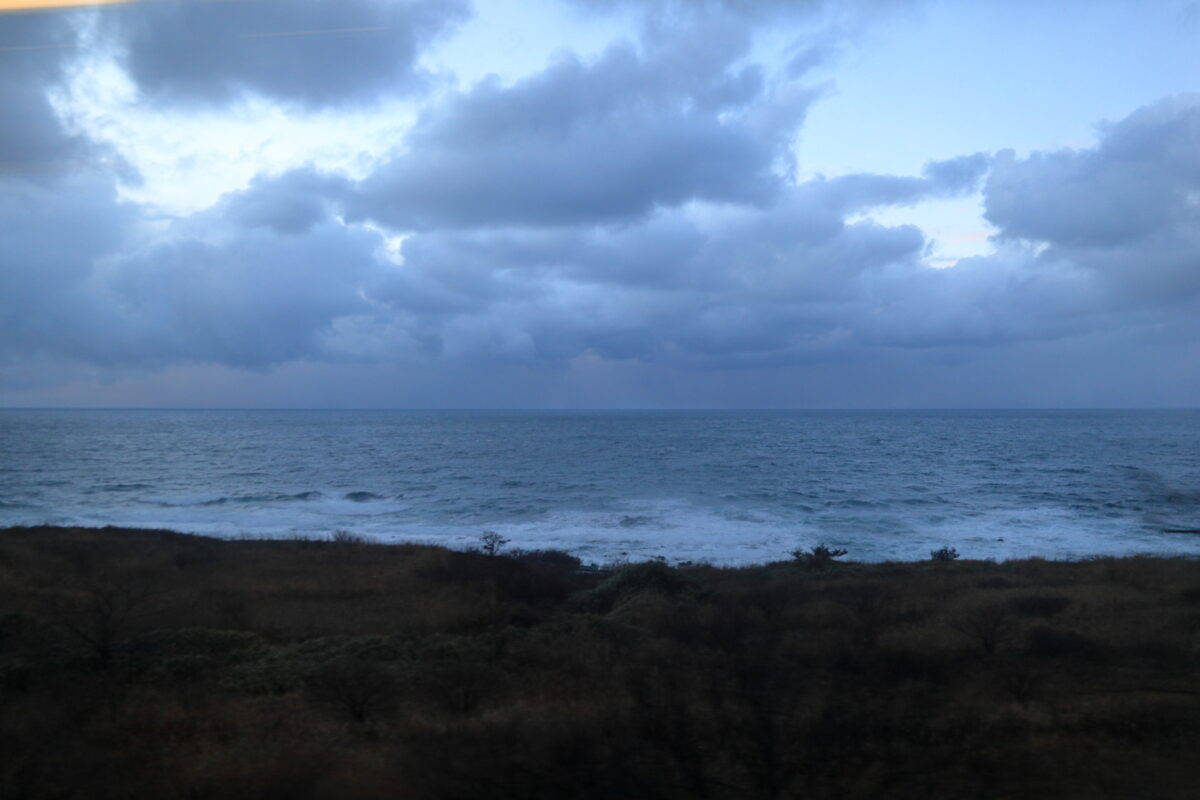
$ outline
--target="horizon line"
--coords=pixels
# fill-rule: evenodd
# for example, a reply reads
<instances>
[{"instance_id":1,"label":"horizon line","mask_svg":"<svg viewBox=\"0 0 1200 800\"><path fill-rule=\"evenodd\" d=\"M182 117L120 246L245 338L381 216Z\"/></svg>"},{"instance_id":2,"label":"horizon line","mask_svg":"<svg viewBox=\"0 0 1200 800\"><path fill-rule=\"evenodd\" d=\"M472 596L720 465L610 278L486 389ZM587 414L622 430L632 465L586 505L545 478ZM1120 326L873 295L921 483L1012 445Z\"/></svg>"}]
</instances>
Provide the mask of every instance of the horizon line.
<instances>
[{"instance_id":1,"label":"horizon line","mask_svg":"<svg viewBox=\"0 0 1200 800\"><path fill-rule=\"evenodd\" d=\"M916 412L976 411L981 412L1016 411L1039 412L1118 411L1200 411L1200 406L890 406L868 407L662 407L643 406L581 407L554 406L550 407L524 406L503 407L469 406L408 406L348 407L320 406L31 406L0 406L0 411L252 411L275 412L297 411L366 412L582 412L587 413L610 412L729 412L736 413L759 412Z\"/></svg>"}]
</instances>

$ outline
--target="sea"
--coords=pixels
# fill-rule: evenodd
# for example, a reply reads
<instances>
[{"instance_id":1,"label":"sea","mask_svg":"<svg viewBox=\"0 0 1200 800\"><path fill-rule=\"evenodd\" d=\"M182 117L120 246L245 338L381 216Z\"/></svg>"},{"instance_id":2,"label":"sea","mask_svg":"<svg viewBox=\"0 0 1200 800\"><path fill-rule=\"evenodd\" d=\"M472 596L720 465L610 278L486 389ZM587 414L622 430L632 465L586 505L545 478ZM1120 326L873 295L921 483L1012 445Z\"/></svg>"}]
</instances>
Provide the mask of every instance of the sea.
<instances>
[{"instance_id":1,"label":"sea","mask_svg":"<svg viewBox=\"0 0 1200 800\"><path fill-rule=\"evenodd\" d=\"M1200 555L1200 535L1166 531L1200 528L1200 410L982 411L565 411L46 410L0 409L0 526L40 524L160 528L232 538L327 538L342 530L380 542L423 542L470 549L490 530L508 540L506 548L565 550L595 564L653 559L735 565L781 560L818 543L847 549L849 561L925 560L935 548L953 547L965 558L1001 560L1034 556L1056 559L1135 553Z\"/></svg>"}]
</instances>

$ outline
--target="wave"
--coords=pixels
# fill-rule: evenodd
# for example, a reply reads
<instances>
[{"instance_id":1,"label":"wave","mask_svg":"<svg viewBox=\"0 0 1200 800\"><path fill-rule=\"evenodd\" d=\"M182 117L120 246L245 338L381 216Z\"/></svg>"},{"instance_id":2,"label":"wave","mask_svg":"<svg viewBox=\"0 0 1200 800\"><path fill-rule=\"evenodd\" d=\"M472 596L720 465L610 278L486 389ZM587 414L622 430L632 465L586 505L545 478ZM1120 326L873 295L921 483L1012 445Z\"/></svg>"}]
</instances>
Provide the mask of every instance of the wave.
<instances>
[{"instance_id":1,"label":"wave","mask_svg":"<svg viewBox=\"0 0 1200 800\"><path fill-rule=\"evenodd\" d=\"M228 505L257 505L277 503L313 501L325 497L321 491L309 490L297 493L243 494L212 496L150 497L135 498L135 502L147 505L169 508L217 507Z\"/></svg>"},{"instance_id":2,"label":"wave","mask_svg":"<svg viewBox=\"0 0 1200 800\"><path fill-rule=\"evenodd\" d=\"M365 502L376 501L386 499L382 496L368 491L360 491L349 492L343 495L343 498L354 502Z\"/></svg>"}]
</instances>

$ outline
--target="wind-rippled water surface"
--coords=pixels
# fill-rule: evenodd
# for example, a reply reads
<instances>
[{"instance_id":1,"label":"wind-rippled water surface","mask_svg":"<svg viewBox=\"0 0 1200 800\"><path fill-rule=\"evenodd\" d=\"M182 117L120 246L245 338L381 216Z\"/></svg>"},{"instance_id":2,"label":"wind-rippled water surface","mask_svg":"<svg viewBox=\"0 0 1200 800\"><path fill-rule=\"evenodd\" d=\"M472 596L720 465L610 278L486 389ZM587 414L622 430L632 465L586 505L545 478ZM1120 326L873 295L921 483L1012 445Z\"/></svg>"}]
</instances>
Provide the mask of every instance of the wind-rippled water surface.
<instances>
[{"instance_id":1,"label":"wind-rippled water surface","mask_svg":"<svg viewBox=\"0 0 1200 800\"><path fill-rule=\"evenodd\" d=\"M327 536L341 528L384 541L429 541L457 547L474 545L483 530L496 530L522 548L560 547L593 561L651 557L739 564L786 558L795 547L828 541L862 560L927 558L931 549L952 544L966 557L999 558L1038 555L1058 558L1111 553L1200 553L1200 535L1163 533L1166 528L1200 528L1200 411L819 412L90 411L0 410L0 524L45 523L157 527L228 536Z\"/></svg>"}]
</instances>

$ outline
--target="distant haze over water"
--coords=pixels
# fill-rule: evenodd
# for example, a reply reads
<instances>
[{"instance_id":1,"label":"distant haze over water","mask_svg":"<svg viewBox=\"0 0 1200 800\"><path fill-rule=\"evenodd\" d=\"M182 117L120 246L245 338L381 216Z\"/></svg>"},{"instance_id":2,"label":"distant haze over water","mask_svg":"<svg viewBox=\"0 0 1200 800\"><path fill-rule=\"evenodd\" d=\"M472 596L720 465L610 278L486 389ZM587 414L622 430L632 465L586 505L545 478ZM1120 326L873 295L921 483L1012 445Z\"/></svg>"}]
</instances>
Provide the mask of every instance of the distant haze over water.
<instances>
[{"instance_id":1,"label":"distant haze over water","mask_svg":"<svg viewBox=\"0 0 1200 800\"><path fill-rule=\"evenodd\" d=\"M655 557L735 564L785 559L794 548L823 542L844 547L858 560L927 558L930 550L950 544L967 558L1066 557L1142 552L1200 554L1200 535L1163 533L1165 528L1200 528L1200 411L599 412L2 410L0 416L0 525L39 523L157 527L224 536L327 536L342 528L383 541L418 541L472 547L484 530L496 530L520 548L561 548L594 562Z\"/></svg>"}]
</instances>

